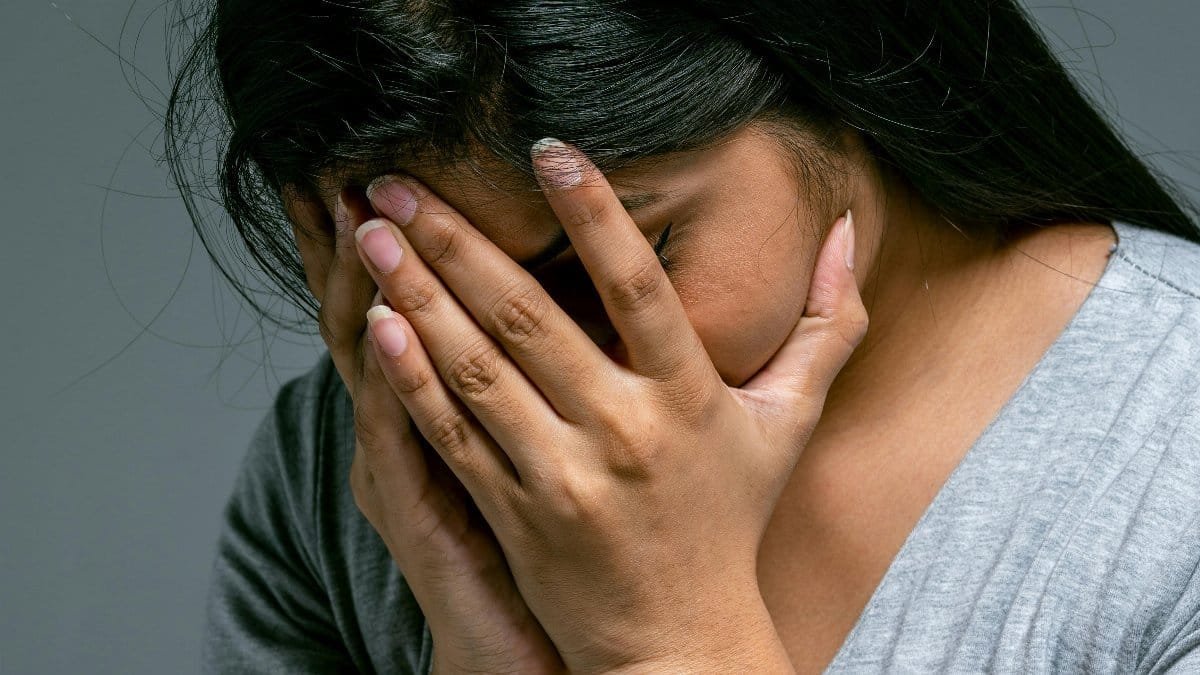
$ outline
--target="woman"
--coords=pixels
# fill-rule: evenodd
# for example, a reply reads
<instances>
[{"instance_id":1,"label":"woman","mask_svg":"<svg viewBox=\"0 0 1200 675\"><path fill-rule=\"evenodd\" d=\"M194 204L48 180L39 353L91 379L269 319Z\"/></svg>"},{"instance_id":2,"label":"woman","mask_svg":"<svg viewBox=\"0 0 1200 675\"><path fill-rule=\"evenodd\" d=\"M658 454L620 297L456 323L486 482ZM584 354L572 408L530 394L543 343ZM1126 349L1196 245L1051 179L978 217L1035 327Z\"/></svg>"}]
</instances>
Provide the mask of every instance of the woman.
<instances>
[{"instance_id":1,"label":"woman","mask_svg":"<svg viewBox=\"0 0 1200 675\"><path fill-rule=\"evenodd\" d=\"M256 261L317 320L329 353L311 372L286 384L253 441L225 514L210 599L203 665L212 672L868 671L1191 672L1200 667L1200 410L1197 383L1200 229L1077 90L1014 2L530 2L218 1L178 77L167 121L179 186L195 185L186 161L207 76L230 133L222 150L220 195Z\"/></svg>"}]
</instances>

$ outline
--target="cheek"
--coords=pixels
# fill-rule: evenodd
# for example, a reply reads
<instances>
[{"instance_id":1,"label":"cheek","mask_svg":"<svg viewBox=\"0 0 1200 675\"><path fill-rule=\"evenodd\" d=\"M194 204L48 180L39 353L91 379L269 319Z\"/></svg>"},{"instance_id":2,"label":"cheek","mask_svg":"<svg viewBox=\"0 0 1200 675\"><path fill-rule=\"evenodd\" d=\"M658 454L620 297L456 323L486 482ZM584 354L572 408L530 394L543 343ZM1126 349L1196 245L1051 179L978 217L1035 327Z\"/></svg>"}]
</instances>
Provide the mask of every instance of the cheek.
<instances>
[{"instance_id":1,"label":"cheek","mask_svg":"<svg viewBox=\"0 0 1200 675\"><path fill-rule=\"evenodd\" d=\"M703 342L711 360L727 386L741 386L760 370L782 345L802 315L811 274L814 251L795 240L744 251L731 247L728 253L707 255L703 265L689 265L686 273L682 272L675 284L693 326Z\"/></svg>"}]
</instances>

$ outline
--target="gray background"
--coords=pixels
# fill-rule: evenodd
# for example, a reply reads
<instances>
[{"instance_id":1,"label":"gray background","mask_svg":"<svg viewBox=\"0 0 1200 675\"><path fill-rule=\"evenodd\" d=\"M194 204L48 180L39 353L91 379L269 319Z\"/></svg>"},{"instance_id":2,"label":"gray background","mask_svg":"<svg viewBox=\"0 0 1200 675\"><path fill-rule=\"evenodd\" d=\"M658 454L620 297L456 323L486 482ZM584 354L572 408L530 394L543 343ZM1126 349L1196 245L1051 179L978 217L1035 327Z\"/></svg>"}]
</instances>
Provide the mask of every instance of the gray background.
<instances>
[{"instance_id":1,"label":"gray background","mask_svg":"<svg viewBox=\"0 0 1200 675\"><path fill-rule=\"evenodd\" d=\"M272 332L258 324L212 269L155 157L159 147L155 118L130 90L130 77L151 100L160 100L151 85L166 86L161 15L148 0L4 0L0 7L0 202L7 224L0 252L0 279L5 325L0 340L4 385L0 400L0 424L7 446L0 455L0 673L159 673L195 671L205 595L220 513L248 441L280 383L304 371L318 355L319 338ZM1200 50L1195 43L1200 7L1194 0L1080 0L1074 3L1030 2L1073 69L1117 116L1140 150L1184 184L1198 183ZM120 53L147 73L137 79L104 45Z\"/></svg>"}]
</instances>

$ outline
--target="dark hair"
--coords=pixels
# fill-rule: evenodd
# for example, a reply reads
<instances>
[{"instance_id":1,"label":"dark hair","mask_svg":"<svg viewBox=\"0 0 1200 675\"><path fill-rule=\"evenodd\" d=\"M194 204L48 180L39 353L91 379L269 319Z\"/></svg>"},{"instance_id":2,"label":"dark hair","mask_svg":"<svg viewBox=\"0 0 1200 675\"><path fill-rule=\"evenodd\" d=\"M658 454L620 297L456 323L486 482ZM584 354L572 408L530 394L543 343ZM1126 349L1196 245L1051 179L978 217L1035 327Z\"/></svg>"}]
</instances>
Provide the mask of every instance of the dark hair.
<instances>
[{"instance_id":1,"label":"dark hair","mask_svg":"<svg viewBox=\"0 0 1200 675\"><path fill-rule=\"evenodd\" d=\"M202 240L222 272L260 313L267 314L216 257L195 198L214 172L216 192L249 252L272 281L315 319L314 306L279 198L285 185L313 191L322 172L343 171L352 184L418 159L470 161L472 150L484 149L531 177L528 147L550 134L579 146L605 171L648 156L703 147L750 122L780 113L828 144L845 127L857 129L880 164L903 178L945 218L956 224L1003 229L1020 224L1123 220L1200 241L1200 232L1168 185L1135 155L1068 75L1022 9L1012 0L929 0L892 3L872 0L636 2L617 0L238 0L193 1L180 25L198 27L175 77L166 113L167 159ZM216 144L220 157L217 172L207 169L202 155Z\"/></svg>"}]
</instances>

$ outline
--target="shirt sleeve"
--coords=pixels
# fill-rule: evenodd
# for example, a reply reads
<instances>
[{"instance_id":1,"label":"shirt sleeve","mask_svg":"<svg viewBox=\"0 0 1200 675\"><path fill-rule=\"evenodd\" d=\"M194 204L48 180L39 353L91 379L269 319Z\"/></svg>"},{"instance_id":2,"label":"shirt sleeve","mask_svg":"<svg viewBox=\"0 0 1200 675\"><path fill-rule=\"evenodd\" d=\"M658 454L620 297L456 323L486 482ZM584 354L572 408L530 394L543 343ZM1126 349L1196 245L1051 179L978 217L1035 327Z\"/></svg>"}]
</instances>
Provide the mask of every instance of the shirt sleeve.
<instances>
[{"instance_id":1,"label":"shirt sleeve","mask_svg":"<svg viewBox=\"0 0 1200 675\"><path fill-rule=\"evenodd\" d=\"M203 673L310 673L353 672L352 662L335 622L329 599L318 574L313 546L312 493L314 455L312 435L297 433L294 424L296 400L313 391L311 374L286 383L270 411L255 432L222 515L222 522L212 571L201 650L201 667Z\"/></svg>"}]
</instances>

